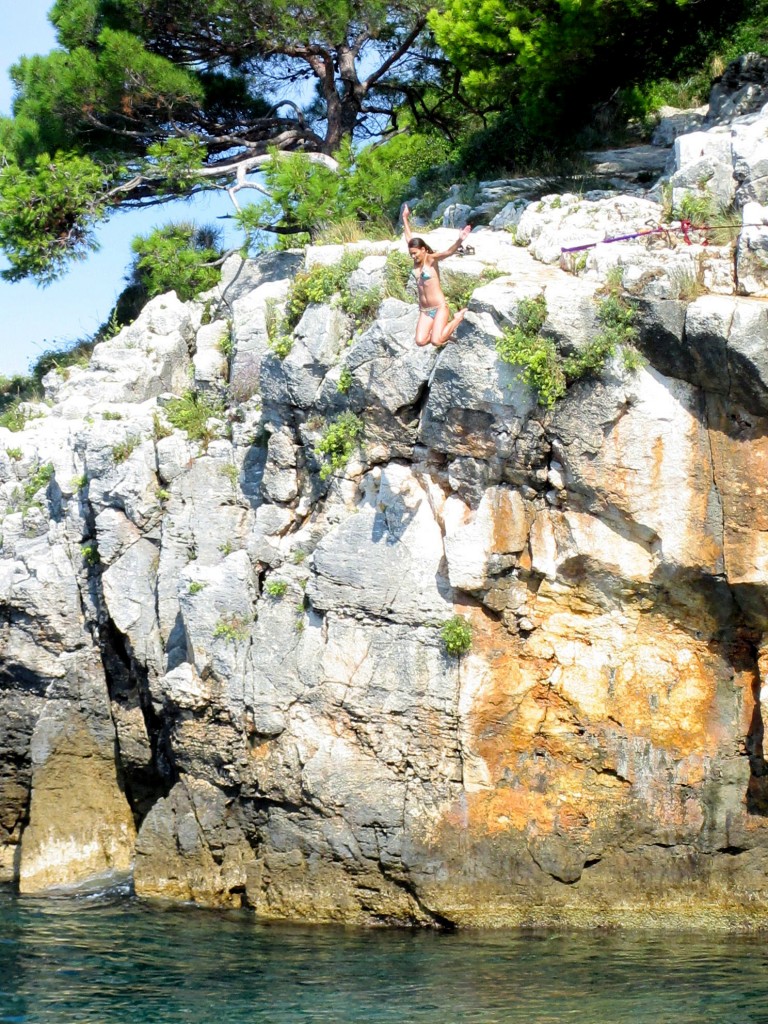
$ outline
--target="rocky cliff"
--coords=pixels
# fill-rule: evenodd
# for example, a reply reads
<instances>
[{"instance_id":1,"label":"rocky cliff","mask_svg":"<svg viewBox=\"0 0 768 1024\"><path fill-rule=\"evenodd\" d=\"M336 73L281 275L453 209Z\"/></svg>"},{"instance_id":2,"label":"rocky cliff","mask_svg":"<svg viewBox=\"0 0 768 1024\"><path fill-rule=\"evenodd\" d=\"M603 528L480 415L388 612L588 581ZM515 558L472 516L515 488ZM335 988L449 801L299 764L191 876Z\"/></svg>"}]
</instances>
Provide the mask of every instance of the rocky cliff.
<instances>
[{"instance_id":1,"label":"rocky cliff","mask_svg":"<svg viewBox=\"0 0 768 1024\"><path fill-rule=\"evenodd\" d=\"M309 305L279 356L269 332L298 271L339 261L343 248L325 247L227 262L220 287L185 305L172 294L152 300L135 323L96 347L90 365L46 377L48 402L22 407L15 431L0 427L0 660L0 874L29 893L131 872L139 895L251 908L273 918L450 925L579 924L749 927L768 924L768 810L761 688L768 669L768 374L763 161L765 113L678 137L669 188L701 192L703 179L742 197L745 224L738 247L687 243L680 233L594 247L577 259L560 249L662 221L662 187L514 200L519 183L489 183L487 193L512 199L493 223L470 236L475 253L448 261L476 282L467 319L442 353L414 347L415 303L387 297L364 328L335 301ZM616 358L547 411L496 348L503 331L519 323L522 300L545 297L543 333L563 355L580 351L600 332L600 295L618 273L646 362L629 370ZM367 295L383 280L392 243L349 245L363 257L348 279L350 294ZM472 647L460 656L447 652L440 630L456 613L472 626ZM328 424L355 423L334 447ZM433 245L454 241L455 231L431 231ZM216 406L229 374L228 405Z\"/></svg>"}]
</instances>

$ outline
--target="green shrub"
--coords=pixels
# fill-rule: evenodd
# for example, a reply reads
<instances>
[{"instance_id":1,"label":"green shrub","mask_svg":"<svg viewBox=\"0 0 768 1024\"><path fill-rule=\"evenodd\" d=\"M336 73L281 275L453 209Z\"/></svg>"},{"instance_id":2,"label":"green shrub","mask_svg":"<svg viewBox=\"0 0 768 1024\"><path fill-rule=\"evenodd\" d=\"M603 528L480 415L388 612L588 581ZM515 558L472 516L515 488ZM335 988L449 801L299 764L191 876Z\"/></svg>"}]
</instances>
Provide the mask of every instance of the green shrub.
<instances>
[{"instance_id":1,"label":"green shrub","mask_svg":"<svg viewBox=\"0 0 768 1024\"><path fill-rule=\"evenodd\" d=\"M30 417L28 413L21 409L19 401L7 408L0 415L0 426L4 427L12 432L19 432L23 430Z\"/></svg>"},{"instance_id":2,"label":"green shrub","mask_svg":"<svg viewBox=\"0 0 768 1024\"><path fill-rule=\"evenodd\" d=\"M346 411L338 416L327 426L320 439L315 446L315 454L324 458L324 462L320 469L320 479L325 480L335 472L344 468L363 433L364 427L363 421L351 411Z\"/></svg>"},{"instance_id":3,"label":"green shrub","mask_svg":"<svg viewBox=\"0 0 768 1024\"><path fill-rule=\"evenodd\" d=\"M318 245L343 244L348 244L365 240L383 240L392 238L396 232L393 223L385 216L374 216L364 221L354 215L348 215L320 227L315 236L314 243Z\"/></svg>"},{"instance_id":4,"label":"green shrub","mask_svg":"<svg viewBox=\"0 0 768 1024\"><path fill-rule=\"evenodd\" d=\"M342 289L341 298L341 307L352 319L357 329L362 330L375 320L382 300L381 290L377 288L372 288L362 292L352 293L346 289Z\"/></svg>"},{"instance_id":5,"label":"green shrub","mask_svg":"<svg viewBox=\"0 0 768 1024\"><path fill-rule=\"evenodd\" d=\"M337 391L342 394L348 394L353 382L353 377L348 367L342 367L337 385Z\"/></svg>"},{"instance_id":6,"label":"green shrub","mask_svg":"<svg viewBox=\"0 0 768 1024\"><path fill-rule=\"evenodd\" d=\"M217 347L219 351L227 360L231 360L234 352L234 339L231 326L230 324L226 333L217 343Z\"/></svg>"},{"instance_id":7,"label":"green shrub","mask_svg":"<svg viewBox=\"0 0 768 1024\"><path fill-rule=\"evenodd\" d=\"M143 286L147 299L174 289L181 301L187 301L200 292L213 287L220 278L220 269L217 263L222 253L220 242L221 233L218 228L187 223L176 223L156 229L147 236L135 238L131 244L135 256L132 268L131 284Z\"/></svg>"},{"instance_id":8,"label":"green shrub","mask_svg":"<svg viewBox=\"0 0 768 1024\"><path fill-rule=\"evenodd\" d=\"M515 328L505 329L496 342L496 348L499 355L506 362L521 367L519 378L537 390L539 403L546 408L551 408L566 392L566 382L559 355L554 342L539 333L546 317L546 302L543 295L532 299L521 299L517 310L518 323Z\"/></svg>"},{"instance_id":9,"label":"green shrub","mask_svg":"<svg viewBox=\"0 0 768 1024\"><path fill-rule=\"evenodd\" d=\"M157 412L153 412L153 428L152 435L155 441L157 441L169 436L172 434L172 429L163 422Z\"/></svg>"},{"instance_id":10,"label":"green shrub","mask_svg":"<svg viewBox=\"0 0 768 1024\"><path fill-rule=\"evenodd\" d=\"M461 272L452 270L445 270L441 277L444 293L449 305L455 309L465 308L469 303L473 292L483 283L481 278Z\"/></svg>"},{"instance_id":11,"label":"green shrub","mask_svg":"<svg viewBox=\"0 0 768 1024\"><path fill-rule=\"evenodd\" d=\"M102 419L109 421L117 421L122 420L123 416L120 412L112 411L107 410L102 412Z\"/></svg>"},{"instance_id":12,"label":"green shrub","mask_svg":"<svg viewBox=\"0 0 768 1024\"><path fill-rule=\"evenodd\" d=\"M288 585L286 581L282 580L270 580L265 585L265 592L270 598L279 599L283 597L287 591Z\"/></svg>"},{"instance_id":13,"label":"green shrub","mask_svg":"<svg viewBox=\"0 0 768 1024\"><path fill-rule=\"evenodd\" d=\"M85 563L89 566L94 566L98 565L100 561L100 557L96 543L92 542L81 547L81 555Z\"/></svg>"},{"instance_id":14,"label":"green shrub","mask_svg":"<svg viewBox=\"0 0 768 1024\"><path fill-rule=\"evenodd\" d=\"M227 478L234 489L237 489L240 473L237 466L233 463L228 463L221 466L220 469L221 473Z\"/></svg>"},{"instance_id":15,"label":"green shrub","mask_svg":"<svg viewBox=\"0 0 768 1024\"><path fill-rule=\"evenodd\" d=\"M330 265L316 264L306 271L299 272L294 279L287 296L284 329L291 333L301 319L309 305L328 302L334 294L344 291L350 274L357 268L364 257L362 252L346 251L338 263Z\"/></svg>"},{"instance_id":16,"label":"green shrub","mask_svg":"<svg viewBox=\"0 0 768 1024\"><path fill-rule=\"evenodd\" d=\"M249 624L243 617L232 615L221 618L215 628L213 634L214 639L222 638L229 642L235 642L247 639L249 632Z\"/></svg>"},{"instance_id":17,"label":"green shrub","mask_svg":"<svg viewBox=\"0 0 768 1024\"><path fill-rule=\"evenodd\" d=\"M6 453L11 460L16 461L20 461L23 456L23 451L19 448L7 448Z\"/></svg>"},{"instance_id":18,"label":"green shrub","mask_svg":"<svg viewBox=\"0 0 768 1024\"><path fill-rule=\"evenodd\" d=\"M189 594L194 595L198 594L200 592L205 588L206 584L200 581L192 581L189 585L188 590Z\"/></svg>"},{"instance_id":19,"label":"green shrub","mask_svg":"<svg viewBox=\"0 0 768 1024\"><path fill-rule=\"evenodd\" d=\"M195 390L190 390L180 397L170 400L164 410L170 423L175 427L186 432L189 439L201 442L205 447L215 435L208 425L208 420L221 418L225 411L221 401Z\"/></svg>"},{"instance_id":20,"label":"green shrub","mask_svg":"<svg viewBox=\"0 0 768 1024\"><path fill-rule=\"evenodd\" d=\"M518 309L518 325L513 329L505 329L495 344L501 359L521 367L519 378L536 389L539 403L549 410L565 395L568 385L584 377L598 375L609 360L621 351L626 369L637 369L643 362L633 346L637 336L635 324L636 309L621 292L620 267L617 275L609 275L597 312L597 318L603 328L596 337L579 351L565 358L560 355L554 342L539 333L546 317L546 305L543 296L530 300L521 300Z\"/></svg>"},{"instance_id":21,"label":"green shrub","mask_svg":"<svg viewBox=\"0 0 768 1024\"><path fill-rule=\"evenodd\" d=\"M130 435L124 440L114 445L112 449L112 457L115 464L120 464L127 460L140 444L142 439L139 435Z\"/></svg>"},{"instance_id":22,"label":"green shrub","mask_svg":"<svg viewBox=\"0 0 768 1024\"><path fill-rule=\"evenodd\" d=\"M472 629L469 623L458 614L443 623L440 633L445 650L450 655L458 657L468 652L472 645Z\"/></svg>"},{"instance_id":23,"label":"green shrub","mask_svg":"<svg viewBox=\"0 0 768 1024\"><path fill-rule=\"evenodd\" d=\"M409 301L410 297L407 291L407 287L413 268L413 264L409 255L404 250L396 249L388 252L384 270L384 281L383 298L389 297L398 299L402 301Z\"/></svg>"},{"instance_id":24,"label":"green shrub","mask_svg":"<svg viewBox=\"0 0 768 1024\"><path fill-rule=\"evenodd\" d=\"M40 503L35 500L36 495L43 489L47 487L54 475L54 467L50 462L42 465L38 464L34 470L26 479L21 487L15 489L9 503L9 510L20 511L25 514L32 506L40 507Z\"/></svg>"}]
</instances>

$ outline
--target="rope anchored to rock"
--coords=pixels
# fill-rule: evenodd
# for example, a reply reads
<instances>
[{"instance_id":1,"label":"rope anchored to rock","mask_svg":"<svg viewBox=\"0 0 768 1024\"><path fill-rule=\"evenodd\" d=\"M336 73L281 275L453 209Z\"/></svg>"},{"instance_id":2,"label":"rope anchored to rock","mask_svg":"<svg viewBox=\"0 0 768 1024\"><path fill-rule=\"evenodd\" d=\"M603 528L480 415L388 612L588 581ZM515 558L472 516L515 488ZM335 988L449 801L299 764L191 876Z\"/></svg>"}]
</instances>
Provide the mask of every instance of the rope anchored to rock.
<instances>
[{"instance_id":1,"label":"rope anchored to rock","mask_svg":"<svg viewBox=\"0 0 768 1024\"><path fill-rule=\"evenodd\" d=\"M576 246L561 248L561 253L574 253L588 250L599 245L656 235L665 235L670 245L671 241L670 235L674 232L680 232L686 244L690 245L694 244L691 235L692 231L705 233L727 229L760 228L768 228L767 224L733 224L711 225L697 225L686 219L682 219L674 224L658 224L641 231L605 238L601 240ZM699 242L703 247L710 244L709 239L705 237Z\"/></svg>"}]
</instances>

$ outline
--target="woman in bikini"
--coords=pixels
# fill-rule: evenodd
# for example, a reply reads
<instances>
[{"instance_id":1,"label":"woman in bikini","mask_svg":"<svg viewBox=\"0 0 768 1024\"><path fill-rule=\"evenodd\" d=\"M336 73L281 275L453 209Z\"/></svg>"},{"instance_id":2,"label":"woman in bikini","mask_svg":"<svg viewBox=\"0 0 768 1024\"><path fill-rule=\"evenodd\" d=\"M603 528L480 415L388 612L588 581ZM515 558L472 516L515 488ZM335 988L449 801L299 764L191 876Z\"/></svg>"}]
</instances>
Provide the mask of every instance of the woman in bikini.
<instances>
[{"instance_id":1,"label":"woman in bikini","mask_svg":"<svg viewBox=\"0 0 768 1024\"><path fill-rule=\"evenodd\" d=\"M441 287L437 263L457 251L471 231L471 226L467 225L462 230L457 241L447 250L437 253L421 238L413 235L409 223L410 210L406 204L402 213L405 239L414 265L413 273L417 284L420 315L417 323L415 341L418 346L432 345L439 348L448 341L466 314L466 308L461 309L450 320L449 308Z\"/></svg>"}]
</instances>

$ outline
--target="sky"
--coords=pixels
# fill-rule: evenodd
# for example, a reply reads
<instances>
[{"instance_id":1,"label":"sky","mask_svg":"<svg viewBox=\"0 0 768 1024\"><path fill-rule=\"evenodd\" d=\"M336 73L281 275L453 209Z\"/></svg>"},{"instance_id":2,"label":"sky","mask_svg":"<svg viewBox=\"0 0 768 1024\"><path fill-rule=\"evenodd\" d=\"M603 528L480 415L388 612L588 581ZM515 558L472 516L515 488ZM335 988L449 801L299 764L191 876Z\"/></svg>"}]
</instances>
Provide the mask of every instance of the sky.
<instances>
[{"instance_id":1,"label":"sky","mask_svg":"<svg viewBox=\"0 0 768 1024\"><path fill-rule=\"evenodd\" d=\"M122 287L131 258L130 241L136 234L147 234L154 227L172 220L193 219L203 223L215 223L227 229L229 222L216 219L234 211L226 194L208 193L192 202L180 201L148 210L113 216L98 232L100 251L72 267L61 279L44 288L30 281L11 284L0 281L0 377L26 372L44 351L61 348L92 335L107 318ZM56 44L54 31L46 16L54 0L0 0L0 114L10 115L12 91L8 70L21 56L49 52ZM236 238L230 233L225 242L230 245Z\"/></svg>"}]
</instances>

